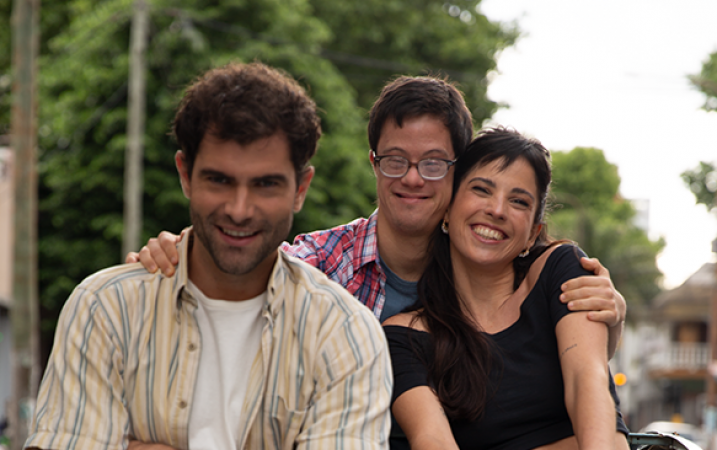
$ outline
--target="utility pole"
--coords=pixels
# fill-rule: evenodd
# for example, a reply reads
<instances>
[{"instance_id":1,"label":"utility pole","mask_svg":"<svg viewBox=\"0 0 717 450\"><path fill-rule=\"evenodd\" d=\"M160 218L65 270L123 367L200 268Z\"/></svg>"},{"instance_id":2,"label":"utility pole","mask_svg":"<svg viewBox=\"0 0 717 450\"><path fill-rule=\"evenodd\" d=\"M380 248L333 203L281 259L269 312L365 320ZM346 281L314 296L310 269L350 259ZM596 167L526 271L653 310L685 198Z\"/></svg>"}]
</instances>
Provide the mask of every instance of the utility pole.
<instances>
[{"instance_id":1,"label":"utility pole","mask_svg":"<svg viewBox=\"0 0 717 450\"><path fill-rule=\"evenodd\" d=\"M148 27L148 6L146 0L135 0L131 28L130 45L129 78L128 87L129 91L127 112L128 116L127 143L125 158L124 197L124 217L122 257L131 251L138 251L142 226L143 166L143 139L145 130L146 64L145 55L147 43Z\"/></svg>"},{"instance_id":2,"label":"utility pole","mask_svg":"<svg viewBox=\"0 0 717 450\"><path fill-rule=\"evenodd\" d=\"M11 311L13 342L13 386L14 394L9 413L11 449L21 449L27 437L32 418L39 379L39 355L37 288L37 75L37 59L39 51L39 20L40 0L14 0L12 18L13 48L13 97L11 135L11 146L15 152L14 178L15 192L15 236L13 274L13 299Z\"/></svg>"}]
</instances>

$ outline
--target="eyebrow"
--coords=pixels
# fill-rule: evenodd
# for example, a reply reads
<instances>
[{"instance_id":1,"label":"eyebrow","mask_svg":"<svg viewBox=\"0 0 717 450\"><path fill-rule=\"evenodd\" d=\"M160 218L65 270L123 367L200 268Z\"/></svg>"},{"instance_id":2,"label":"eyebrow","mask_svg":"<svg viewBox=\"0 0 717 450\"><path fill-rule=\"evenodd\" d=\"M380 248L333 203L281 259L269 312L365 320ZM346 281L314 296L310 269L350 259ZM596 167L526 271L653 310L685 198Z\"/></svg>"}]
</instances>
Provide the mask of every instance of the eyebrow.
<instances>
[{"instance_id":1,"label":"eyebrow","mask_svg":"<svg viewBox=\"0 0 717 450\"><path fill-rule=\"evenodd\" d=\"M287 177L283 174L279 173L275 174L267 174L251 178L251 182L268 181L284 182L288 182ZM204 177L211 176L217 176L229 179L230 180L235 181L236 177L227 174L219 170L209 169L203 169L199 171L199 175Z\"/></svg>"},{"instance_id":2,"label":"eyebrow","mask_svg":"<svg viewBox=\"0 0 717 450\"><path fill-rule=\"evenodd\" d=\"M234 178L218 170L208 169L201 169L197 175L205 177L210 176L221 176L221 177L233 179Z\"/></svg>"},{"instance_id":3,"label":"eyebrow","mask_svg":"<svg viewBox=\"0 0 717 450\"><path fill-rule=\"evenodd\" d=\"M420 158L436 158L435 153L437 153L441 155L447 159L451 159L450 154L447 150L438 148L434 148L423 152ZM381 150L385 154L377 156L386 156L385 153L393 151L397 151L401 153L405 157L409 152L400 147L392 147Z\"/></svg>"},{"instance_id":4,"label":"eyebrow","mask_svg":"<svg viewBox=\"0 0 717 450\"><path fill-rule=\"evenodd\" d=\"M288 179L285 175L281 174L268 174L261 176L252 178L253 183L254 182L263 181L269 181L282 182L287 183Z\"/></svg>"},{"instance_id":5,"label":"eyebrow","mask_svg":"<svg viewBox=\"0 0 717 450\"><path fill-rule=\"evenodd\" d=\"M490 179L482 177L474 177L468 182L480 181L494 188L496 187L496 184ZM534 202L535 198L532 193L522 188L512 188L511 192L523 194L529 196Z\"/></svg>"}]
</instances>

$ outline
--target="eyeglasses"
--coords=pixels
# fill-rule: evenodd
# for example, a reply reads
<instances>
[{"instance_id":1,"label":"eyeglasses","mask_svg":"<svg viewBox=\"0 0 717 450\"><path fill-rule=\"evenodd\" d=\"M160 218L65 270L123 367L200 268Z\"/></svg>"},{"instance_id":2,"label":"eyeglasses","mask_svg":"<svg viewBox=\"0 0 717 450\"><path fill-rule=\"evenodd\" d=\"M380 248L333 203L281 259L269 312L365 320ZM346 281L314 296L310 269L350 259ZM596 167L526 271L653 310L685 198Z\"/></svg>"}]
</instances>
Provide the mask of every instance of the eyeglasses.
<instances>
[{"instance_id":1,"label":"eyeglasses","mask_svg":"<svg viewBox=\"0 0 717 450\"><path fill-rule=\"evenodd\" d=\"M405 176L412 166L416 166L419 174L424 180L431 181L439 180L444 178L448 172L449 168L454 165L456 160L449 160L437 158L430 158L421 160L417 163L412 163L405 157L393 155L377 156L374 150L374 164L377 164L382 174L390 178L401 178Z\"/></svg>"}]
</instances>

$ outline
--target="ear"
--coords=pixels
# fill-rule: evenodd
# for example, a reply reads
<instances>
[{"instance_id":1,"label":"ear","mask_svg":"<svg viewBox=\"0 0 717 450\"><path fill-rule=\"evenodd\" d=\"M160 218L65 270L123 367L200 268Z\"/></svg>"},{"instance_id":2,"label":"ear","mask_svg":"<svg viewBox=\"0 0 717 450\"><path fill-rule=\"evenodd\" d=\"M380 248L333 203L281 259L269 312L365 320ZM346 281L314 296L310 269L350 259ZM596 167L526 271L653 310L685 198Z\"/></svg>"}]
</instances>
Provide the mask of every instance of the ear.
<instances>
[{"instance_id":1,"label":"ear","mask_svg":"<svg viewBox=\"0 0 717 450\"><path fill-rule=\"evenodd\" d=\"M299 182L297 191L295 195L294 202L294 207L293 209L294 213L298 213L302 209L306 196L308 190L312 179L315 173L315 168L309 165L301 175L301 179Z\"/></svg>"},{"instance_id":2,"label":"ear","mask_svg":"<svg viewBox=\"0 0 717 450\"><path fill-rule=\"evenodd\" d=\"M175 162L180 179L180 182L184 196L189 200L191 196L190 174L189 173L184 154L181 150L178 150L175 155Z\"/></svg>"},{"instance_id":3,"label":"ear","mask_svg":"<svg viewBox=\"0 0 717 450\"><path fill-rule=\"evenodd\" d=\"M369 149L368 153L370 162L375 175L376 176L378 176L377 169L375 162L374 155L374 151L370 149Z\"/></svg>"},{"instance_id":4,"label":"ear","mask_svg":"<svg viewBox=\"0 0 717 450\"><path fill-rule=\"evenodd\" d=\"M532 247L537 239L543 227L542 223L533 226L533 229L531 233L530 244L527 248L532 248Z\"/></svg>"}]
</instances>

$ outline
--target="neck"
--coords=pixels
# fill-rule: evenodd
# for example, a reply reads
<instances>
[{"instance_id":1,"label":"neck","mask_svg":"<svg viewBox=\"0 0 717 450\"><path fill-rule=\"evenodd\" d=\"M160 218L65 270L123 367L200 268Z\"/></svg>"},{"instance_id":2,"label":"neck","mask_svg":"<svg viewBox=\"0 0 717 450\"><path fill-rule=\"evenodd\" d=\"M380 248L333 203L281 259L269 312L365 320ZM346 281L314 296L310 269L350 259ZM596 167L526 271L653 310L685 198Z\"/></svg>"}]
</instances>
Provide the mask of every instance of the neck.
<instances>
[{"instance_id":1,"label":"neck","mask_svg":"<svg viewBox=\"0 0 717 450\"><path fill-rule=\"evenodd\" d=\"M428 262L428 251L431 235L412 235L408 236L388 226L379 215L377 223L377 236L379 253L383 262L388 265L392 272L405 281L418 281L422 274Z\"/></svg>"},{"instance_id":2,"label":"neck","mask_svg":"<svg viewBox=\"0 0 717 450\"><path fill-rule=\"evenodd\" d=\"M273 254L260 263L248 273L237 275L226 273L219 269L200 241L195 239L188 256L188 277L207 297L229 301L240 301L252 299L266 291L270 276L277 258L277 253Z\"/></svg>"},{"instance_id":3,"label":"neck","mask_svg":"<svg viewBox=\"0 0 717 450\"><path fill-rule=\"evenodd\" d=\"M456 290L473 316L483 326L489 326L493 316L501 310L508 300L514 297L515 292L513 288L514 278L514 272L512 264L502 267L475 267L467 263L458 256L456 251L452 251L452 263Z\"/></svg>"}]
</instances>

